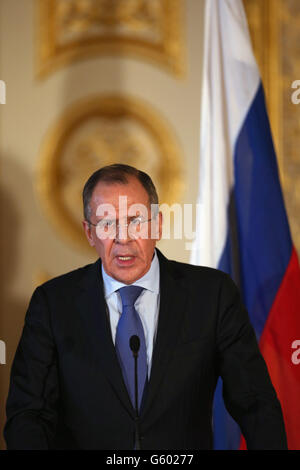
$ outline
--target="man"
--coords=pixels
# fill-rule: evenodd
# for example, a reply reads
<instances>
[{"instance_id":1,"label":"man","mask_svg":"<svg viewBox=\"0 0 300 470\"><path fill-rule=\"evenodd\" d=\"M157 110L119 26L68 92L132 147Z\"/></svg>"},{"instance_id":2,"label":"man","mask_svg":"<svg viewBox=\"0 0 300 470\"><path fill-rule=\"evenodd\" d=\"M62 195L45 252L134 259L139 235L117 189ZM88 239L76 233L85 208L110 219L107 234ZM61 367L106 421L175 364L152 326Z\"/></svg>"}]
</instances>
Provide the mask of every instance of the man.
<instances>
[{"instance_id":1,"label":"man","mask_svg":"<svg viewBox=\"0 0 300 470\"><path fill-rule=\"evenodd\" d=\"M224 397L228 410L241 427L249 449L285 449L287 445L281 409L257 344L254 333L236 287L227 275L217 270L167 260L155 246L162 233L162 214L155 210L158 203L157 193L149 176L130 166L115 164L99 170L90 177L83 190L84 218L83 227L89 243L95 248L99 258L95 263L51 280L36 289L30 303L21 340L13 363L5 429L5 437L9 449L49 449L54 448L79 449L212 449L212 402L218 375L222 376ZM132 336L138 336L139 348L136 384L135 363L130 347Z\"/></svg>"}]
</instances>

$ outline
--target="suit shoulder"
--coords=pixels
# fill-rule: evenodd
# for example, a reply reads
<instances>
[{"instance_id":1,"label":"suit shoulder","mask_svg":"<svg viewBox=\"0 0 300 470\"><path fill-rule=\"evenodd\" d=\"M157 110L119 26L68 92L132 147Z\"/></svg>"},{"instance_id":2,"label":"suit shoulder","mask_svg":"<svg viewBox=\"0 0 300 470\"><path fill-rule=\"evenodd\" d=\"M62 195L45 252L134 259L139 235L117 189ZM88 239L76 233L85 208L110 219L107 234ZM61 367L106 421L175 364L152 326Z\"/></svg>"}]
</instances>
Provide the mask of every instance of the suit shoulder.
<instances>
[{"instance_id":1,"label":"suit shoulder","mask_svg":"<svg viewBox=\"0 0 300 470\"><path fill-rule=\"evenodd\" d=\"M224 302L230 301L235 298L240 297L240 292L238 287L229 275L221 270L204 266L198 266L171 260L170 262L169 269L171 269L173 276L178 279L181 279L185 286L189 286L190 292L205 292L208 296L210 295L217 296L215 297L225 299Z\"/></svg>"},{"instance_id":2,"label":"suit shoulder","mask_svg":"<svg viewBox=\"0 0 300 470\"><path fill-rule=\"evenodd\" d=\"M42 284L38 286L38 288L47 291L55 290L60 288L64 288L68 286L73 286L77 284L85 275L96 263L91 263L73 270L50 279Z\"/></svg>"},{"instance_id":3,"label":"suit shoulder","mask_svg":"<svg viewBox=\"0 0 300 470\"><path fill-rule=\"evenodd\" d=\"M205 280L209 282L214 282L223 283L221 282L229 283L233 283L231 277L226 273L218 269L205 266L201 266L180 262L173 260L169 260L170 268L173 272L177 276L192 280L199 281Z\"/></svg>"}]
</instances>

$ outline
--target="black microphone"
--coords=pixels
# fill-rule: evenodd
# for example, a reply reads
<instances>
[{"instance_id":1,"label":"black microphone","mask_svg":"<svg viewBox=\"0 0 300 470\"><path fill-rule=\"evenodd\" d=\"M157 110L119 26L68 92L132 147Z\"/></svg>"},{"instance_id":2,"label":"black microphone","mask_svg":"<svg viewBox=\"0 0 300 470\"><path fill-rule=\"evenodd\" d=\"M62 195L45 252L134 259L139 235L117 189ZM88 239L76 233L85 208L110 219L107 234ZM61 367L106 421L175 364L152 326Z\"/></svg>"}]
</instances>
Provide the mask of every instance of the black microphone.
<instances>
[{"instance_id":1,"label":"black microphone","mask_svg":"<svg viewBox=\"0 0 300 470\"><path fill-rule=\"evenodd\" d=\"M138 354L140 347L140 340L138 336L136 335L131 335L129 343L131 351L132 350L135 363L135 410L136 414L135 419L135 450L141 450L140 436L139 429L139 422L138 401L138 381L137 364Z\"/></svg>"},{"instance_id":2,"label":"black microphone","mask_svg":"<svg viewBox=\"0 0 300 470\"><path fill-rule=\"evenodd\" d=\"M130 349L132 350L134 358L138 356L138 352L140 348L140 340L138 336L136 335L132 335L130 339Z\"/></svg>"}]
</instances>

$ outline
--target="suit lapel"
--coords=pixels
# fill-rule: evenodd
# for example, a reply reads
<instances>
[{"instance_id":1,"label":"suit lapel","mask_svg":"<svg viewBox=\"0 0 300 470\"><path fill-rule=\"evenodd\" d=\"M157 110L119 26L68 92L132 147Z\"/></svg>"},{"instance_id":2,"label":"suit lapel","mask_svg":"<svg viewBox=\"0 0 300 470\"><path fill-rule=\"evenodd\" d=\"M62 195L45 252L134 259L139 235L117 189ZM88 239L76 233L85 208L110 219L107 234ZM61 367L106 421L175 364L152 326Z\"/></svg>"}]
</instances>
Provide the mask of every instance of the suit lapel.
<instances>
[{"instance_id":1,"label":"suit lapel","mask_svg":"<svg viewBox=\"0 0 300 470\"><path fill-rule=\"evenodd\" d=\"M160 306L156 341L154 347L150 379L147 393L141 415L144 416L149 410L153 400L158 393L158 388L165 374L169 359L170 359L174 348L178 340L178 336L180 332L183 321L186 301L186 292L183 286L181 278L176 278L169 268L171 263L157 250L159 258L160 268Z\"/></svg>"},{"instance_id":2,"label":"suit lapel","mask_svg":"<svg viewBox=\"0 0 300 470\"><path fill-rule=\"evenodd\" d=\"M101 259L89 267L79 285L79 292L77 300L77 307L92 347L100 364L101 371L105 374L115 392L131 416L134 416L134 411L125 385L113 342L112 340L110 326L104 294L103 283L101 271Z\"/></svg>"}]
</instances>

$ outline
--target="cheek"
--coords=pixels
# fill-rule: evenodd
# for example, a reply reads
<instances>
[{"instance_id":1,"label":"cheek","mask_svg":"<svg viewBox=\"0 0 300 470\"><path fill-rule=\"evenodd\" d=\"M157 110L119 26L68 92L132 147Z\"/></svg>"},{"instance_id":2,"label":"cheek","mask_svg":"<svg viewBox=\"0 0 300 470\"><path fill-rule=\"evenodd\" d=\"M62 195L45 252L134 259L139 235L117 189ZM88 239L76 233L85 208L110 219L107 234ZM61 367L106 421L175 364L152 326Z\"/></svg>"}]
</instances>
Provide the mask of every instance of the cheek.
<instances>
[{"instance_id":1,"label":"cheek","mask_svg":"<svg viewBox=\"0 0 300 470\"><path fill-rule=\"evenodd\" d=\"M155 242L153 240L149 240L141 240L139 241L140 249L143 254L143 256L147 262L148 261L151 260L153 255L155 246Z\"/></svg>"},{"instance_id":2,"label":"cheek","mask_svg":"<svg viewBox=\"0 0 300 470\"><path fill-rule=\"evenodd\" d=\"M96 238L96 243L95 245L98 253L102 259L109 260L112 245L112 241L108 239L106 240L100 240L97 236Z\"/></svg>"}]
</instances>

